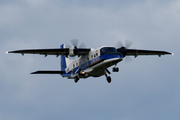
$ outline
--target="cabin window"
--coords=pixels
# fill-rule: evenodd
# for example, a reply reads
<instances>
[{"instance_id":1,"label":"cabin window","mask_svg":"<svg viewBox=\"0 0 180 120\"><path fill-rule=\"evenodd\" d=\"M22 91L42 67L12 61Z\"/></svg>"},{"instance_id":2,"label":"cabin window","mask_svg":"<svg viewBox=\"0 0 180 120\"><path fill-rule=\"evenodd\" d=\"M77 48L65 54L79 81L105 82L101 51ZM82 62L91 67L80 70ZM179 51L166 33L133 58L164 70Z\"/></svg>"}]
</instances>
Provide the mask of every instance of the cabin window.
<instances>
[{"instance_id":1,"label":"cabin window","mask_svg":"<svg viewBox=\"0 0 180 120\"><path fill-rule=\"evenodd\" d=\"M73 64L73 68L75 68L75 64Z\"/></svg>"},{"instance_id":2,"label":"cabin window","mask_svg":"<svg viewBox=\"0 0 180 120\"><path fill-rule=\"evenodd\" d=\"M96 57L95 53L94 56L95 57Z\"/></svg>"},{"instance_id":3,"label":"cabin window","mask_svg":"<svg viewBox=\"0 0 180 120\"><path fill-rule=\"evenodd\" d=\"M98 56L98 53L96 53L96 56Z\"/></svg>"},{"instance_id":4,"label":"cabin window","mask_svg":"<svg viewBox=\"0 0 180 120\"><path fill-rule=\"evenodd\" d=\"M91 59L93 59L93 55L91 55Z\"/></svg>"},{"instance_id":5,"label":"cabin window","mask_svg":"<svg viewBox=\"0 0 180 120\"><path fill-rule=\"evenodd\" d=\"M78 63L76 63L76 68L78 65Z\"/></svg>"}]
</instances>

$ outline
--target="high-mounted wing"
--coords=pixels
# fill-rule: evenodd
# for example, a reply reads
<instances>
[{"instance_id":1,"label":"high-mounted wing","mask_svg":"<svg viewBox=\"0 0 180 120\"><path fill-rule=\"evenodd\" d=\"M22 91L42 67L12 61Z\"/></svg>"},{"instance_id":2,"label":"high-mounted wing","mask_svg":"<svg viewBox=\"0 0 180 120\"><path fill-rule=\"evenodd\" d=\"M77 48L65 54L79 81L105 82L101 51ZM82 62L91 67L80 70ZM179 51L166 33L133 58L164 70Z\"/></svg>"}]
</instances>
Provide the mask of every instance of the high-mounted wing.
<instances>
[{"instance_id":1,"label":"high-mounted wing","mask_svg":"<svg viewBox=\"0 0 180 120\"><path fill-rule=\"evenodd\" d=\"M30 74L63 74L63 71L35 71L37 72L33 72Z\"/></svg>"},{"instance_id":2,"label":"high-mounted wing","mask_svg":"<svg viewBox=\"0 0 180 120\"><path fill-rule=\"evenodd\" d=\"M172 53L164 51L149 50L145 50L133 49L127 49L124 47L120 47L122 48L118 48L117 51L120 52L125 56L133 56L137 57L139 55L158 55L160 57L162 55L169 55L167 54L172 55L174 55Z\"/></svg>"},{"instance_id":3,"label":"high-mounted wing","mask_svg":"<svg viewBox=\"0 0 180 120\"><path fill-rule=\"evenodd\" d=\"M46 55L44 56L51 55L56 55L58 57L60 55L69 55L70 51L70 49L68 48L62 48L64 49L60 48L56 48L58 49L30 49L22 50L10 51L6 53L19 53L23 55L26 54L33 54ZM73 49L73 53L76 55L80 55L89 54L87 53L91 50L90 49L82 48L84 49L80 48L75 48L77 49Z\"/></svg>"},{"instance_id":4,"label":"high-mounted wing","mask_svg":"<svg viewBox=\"0 0 180 120\"><path fill-rule=\"evenodd\" d=\"M44 56L51 55L65 55L69 53L69 49L68 48L62 49L58 48L56 49L30 49L22 50L10 51L7 53L19 53L23 55L26 54L33 54L46 55Z\"/></svg>"}]
</instances>

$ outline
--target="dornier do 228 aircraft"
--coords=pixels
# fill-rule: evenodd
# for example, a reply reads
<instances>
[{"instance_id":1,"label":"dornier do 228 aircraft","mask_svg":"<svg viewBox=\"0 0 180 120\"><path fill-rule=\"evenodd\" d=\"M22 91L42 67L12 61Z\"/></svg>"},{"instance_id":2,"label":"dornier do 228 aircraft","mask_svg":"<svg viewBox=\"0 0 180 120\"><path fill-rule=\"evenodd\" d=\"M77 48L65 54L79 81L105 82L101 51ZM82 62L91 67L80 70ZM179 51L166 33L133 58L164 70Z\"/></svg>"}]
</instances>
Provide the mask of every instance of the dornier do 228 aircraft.
<instances>
[{"instance_id":1,"label":"dornier do 228 aircraft","mask_svg":"<svg viewBox=\"0 0 180 120\"><path fill-rule=\"evenodd\" d=\"M58 74L62 75L62 77L70 79L74 79L75 83L77 83L78 82L80 78L97 77L99 77L103 75L105 75L108 83L112 82L111 81L111 77L108 75L112 73L108 70L109 67L114 66L112 70L114 72L119 72L119 68L115 66L120 62L127 56L134 56L135 58L140 55L158 55L159 57L162 55L173 55L172 53L164 51L146 50L133 49L129 49L130 45L131 46L132 42L127 40L126 41L125 48L121 42L118 43L119 48L113 47L103 46L96 49L83 47L85 48L77 48L78 41L76 40L72 40L73 46L66 49L65 44L61 44L60 48L50 49L30 49L22 50L10 51L6 53L19 53L23 55L26 54L34 54L45 55L45 57L49 55L53 55L57 56L61 55L61 70L59 71L40 70L40 71L33 72L30 74ZM74 56L79 56L75 59L69 59L69 57L76 57Z\"/></svg>"}]
</instances>

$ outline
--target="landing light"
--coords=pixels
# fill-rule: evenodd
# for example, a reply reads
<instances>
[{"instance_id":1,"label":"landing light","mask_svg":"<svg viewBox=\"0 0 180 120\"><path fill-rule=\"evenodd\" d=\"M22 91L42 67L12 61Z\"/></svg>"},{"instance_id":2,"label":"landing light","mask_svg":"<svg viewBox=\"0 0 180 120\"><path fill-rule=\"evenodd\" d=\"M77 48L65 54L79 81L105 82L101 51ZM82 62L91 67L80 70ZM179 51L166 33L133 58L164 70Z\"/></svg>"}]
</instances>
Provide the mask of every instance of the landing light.
<instances>
[{"instance_id":1,"label":"landing light","mask_svg":"<svg viewBox=\"0 0 180 120\"><path fill-rule=\"evenodd\" d=\"M84 70L83 72L82 70L81 74L85 74Z\"/></svg>"},{"instance_id":2,"label":"landing light","mask_svg":"<svg viewBox=\"0 0 180 120\"><path fill-rule=\"evenodd\" d=\"M170 55L175 55L173 53Z\"/></svg>"},{"instance_id":3,"label":"landing light","mask_svg":"<svg viewBox=\"0 0 180 120\"><path fill-rule=\"evenodd\" d=\"M8 54L8 51L6 51L6 54Z\"/></svg>"}]
</instances>

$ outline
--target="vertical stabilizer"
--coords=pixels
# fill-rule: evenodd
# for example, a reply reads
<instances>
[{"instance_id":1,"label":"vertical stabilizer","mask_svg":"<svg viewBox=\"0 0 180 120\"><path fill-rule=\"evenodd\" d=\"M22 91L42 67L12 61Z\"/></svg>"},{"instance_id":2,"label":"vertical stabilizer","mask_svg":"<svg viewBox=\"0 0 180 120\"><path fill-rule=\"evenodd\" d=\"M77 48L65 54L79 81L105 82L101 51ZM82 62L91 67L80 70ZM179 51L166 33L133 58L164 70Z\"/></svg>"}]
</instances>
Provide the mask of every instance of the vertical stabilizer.
<instances>
[{"instance_id":1,"label":"vertical stabilizer","mask_svg":"<svg viewBox=\"0 0 180 120\"><path fill-rule=\"evenodd\" d=\"M61 55L61 71L65 71L65 70L67 66L66 62L66 58L65 55ZM61 48L65 48L65 44L63 44L59 47Z\"/></svg>"}]
</instances>

